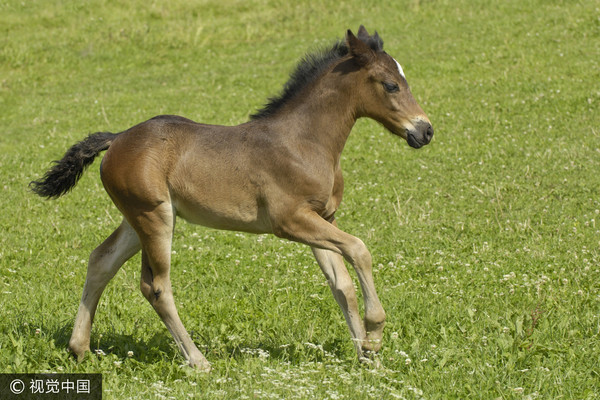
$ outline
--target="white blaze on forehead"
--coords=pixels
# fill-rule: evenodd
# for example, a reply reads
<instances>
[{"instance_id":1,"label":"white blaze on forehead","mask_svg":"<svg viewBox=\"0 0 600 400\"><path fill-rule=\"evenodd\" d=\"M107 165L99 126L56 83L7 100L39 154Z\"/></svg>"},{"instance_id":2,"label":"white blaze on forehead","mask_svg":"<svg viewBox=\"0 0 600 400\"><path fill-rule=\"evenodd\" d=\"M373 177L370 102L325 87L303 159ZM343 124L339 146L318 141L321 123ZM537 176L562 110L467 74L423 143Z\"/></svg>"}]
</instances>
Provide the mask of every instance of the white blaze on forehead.
<instances>
[{"instance_id":1,"label":"white blaze on forehead","mask_svg":"<svg viewBox=\"0 0 600 400\"><path fill-rule=\"evenodd\" d=\"M398 61L394 59L394 61L395 61L398 68L398 70L401 76L406 79L404 72L401 65L400 65Z\"/></svg>"}]
</instances>

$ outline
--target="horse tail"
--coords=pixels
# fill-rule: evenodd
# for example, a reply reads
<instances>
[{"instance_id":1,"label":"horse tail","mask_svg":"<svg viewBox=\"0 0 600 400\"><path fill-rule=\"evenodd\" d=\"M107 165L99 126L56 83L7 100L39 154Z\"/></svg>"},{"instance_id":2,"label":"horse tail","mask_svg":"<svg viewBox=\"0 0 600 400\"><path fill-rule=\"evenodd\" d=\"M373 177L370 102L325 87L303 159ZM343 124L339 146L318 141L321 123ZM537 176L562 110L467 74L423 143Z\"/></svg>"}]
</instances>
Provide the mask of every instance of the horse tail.
<instances>
[{"instance_id":1,"label":"horse tail","mask_svg":"<svg viewBox=\"0 0 600 400\"><path fill-rule=\"evenodd\" d=\"M72 146L65 154L61 160L54 161L52 166L41 179L32 181L29 186L32 191L40 196L50 199L59 197L70 191L77 183L85 170L101 152L108 149L111 144L119 134L115 134L108 132L98 132L89 135L87 138Z\"/></svg>"}]
</instances>

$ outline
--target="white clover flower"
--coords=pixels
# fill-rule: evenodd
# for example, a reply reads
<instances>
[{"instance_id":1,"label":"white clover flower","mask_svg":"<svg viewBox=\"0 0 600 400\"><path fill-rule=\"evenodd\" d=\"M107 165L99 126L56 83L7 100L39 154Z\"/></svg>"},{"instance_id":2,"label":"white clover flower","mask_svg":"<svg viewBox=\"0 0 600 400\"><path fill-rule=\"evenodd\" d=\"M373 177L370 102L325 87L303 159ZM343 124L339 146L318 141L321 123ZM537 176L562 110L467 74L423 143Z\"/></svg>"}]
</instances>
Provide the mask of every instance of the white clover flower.
<instances>
[{"instance_id":1,"label":"white clover flower","mask_svg":"<svg viewBox=\"0 0 600 400\"><path fill-rule=\"evenodd\" d=\"M395 351L402 357L407 358L409 358L408 354L405 352L401 350L397 351L399 350Z\"/></svg>"}]
</instances>

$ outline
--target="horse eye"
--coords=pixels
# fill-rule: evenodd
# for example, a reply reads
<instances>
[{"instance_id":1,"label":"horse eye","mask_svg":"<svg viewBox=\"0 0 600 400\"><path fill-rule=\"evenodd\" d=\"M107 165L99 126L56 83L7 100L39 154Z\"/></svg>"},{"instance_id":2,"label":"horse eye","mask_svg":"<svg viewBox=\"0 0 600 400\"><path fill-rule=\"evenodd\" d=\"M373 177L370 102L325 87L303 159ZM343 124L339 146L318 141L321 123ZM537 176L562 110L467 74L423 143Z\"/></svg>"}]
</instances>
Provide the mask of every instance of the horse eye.
<instances>
[{"instance_id":1,"label":"horse eye","mask_svg":"<svg viewBox=\"0 0 600 400\"><path fill-rule=\"evenodd\" d=\"M399 91L399 89L398 85L394 83L384 82L383 83L384 89L389 93L394 93Z\"/></svg>"}]
</instances>

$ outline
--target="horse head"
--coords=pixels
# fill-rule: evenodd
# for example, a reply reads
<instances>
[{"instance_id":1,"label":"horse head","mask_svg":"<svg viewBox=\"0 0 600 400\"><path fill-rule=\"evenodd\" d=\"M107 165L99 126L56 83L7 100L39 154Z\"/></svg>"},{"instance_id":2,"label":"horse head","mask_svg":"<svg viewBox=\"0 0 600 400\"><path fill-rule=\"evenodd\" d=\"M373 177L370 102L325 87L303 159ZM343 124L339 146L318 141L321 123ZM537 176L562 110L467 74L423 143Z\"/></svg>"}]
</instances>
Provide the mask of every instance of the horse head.
<instances>
[{"instance_id":1,"label":"horse head","mask_svg":"<svg viewBox=\"0 0 600 400\"><path fill-rule=\"evenodd\" d=\"M362 72L360 80L356 86L360 100L359 116L369 117L383 124L390 132L405 139L412 148L419 148L429 143L433 136L433 128L428 117L413 97L401 65L391 56L383 50L383 42L377 33L371 36L362 25L358 32L358 37L353 34L351 30L347 30L346 41L350 55Z\"/></svg>"}]
</instances>

